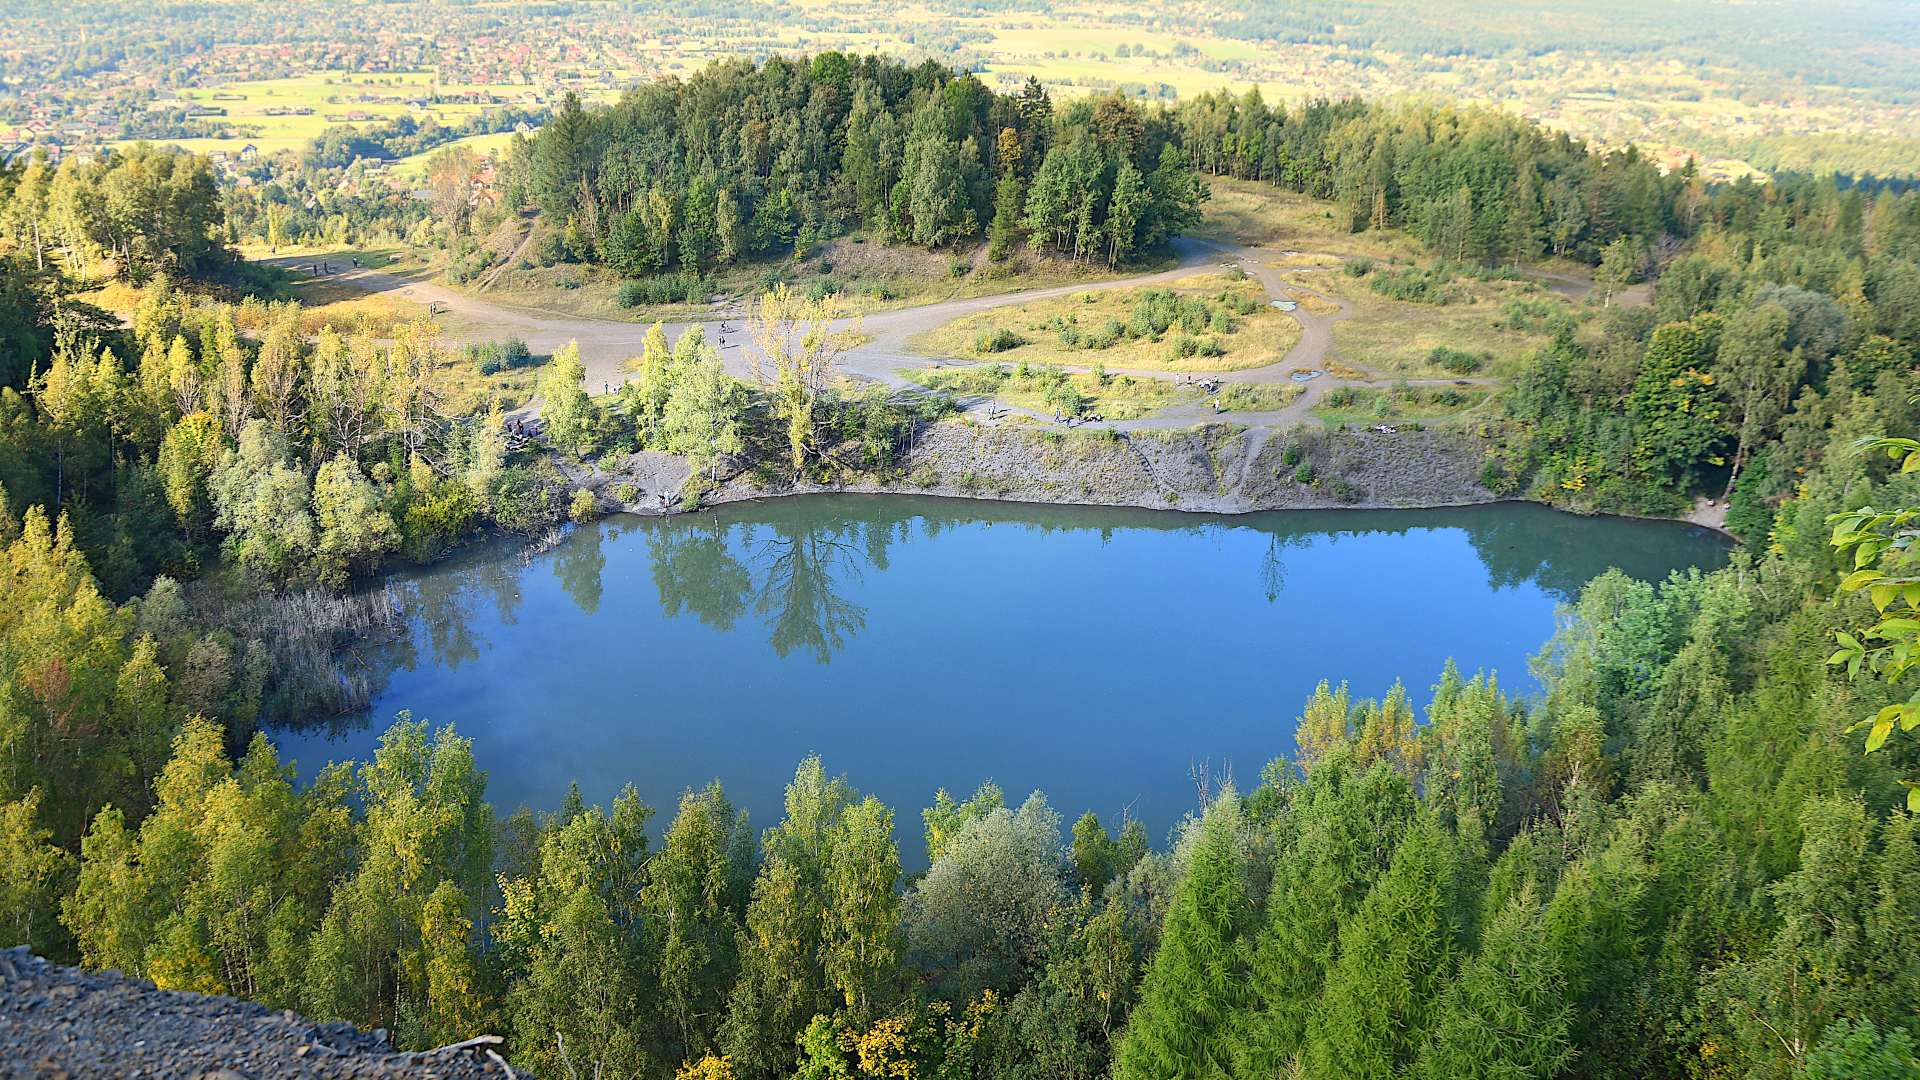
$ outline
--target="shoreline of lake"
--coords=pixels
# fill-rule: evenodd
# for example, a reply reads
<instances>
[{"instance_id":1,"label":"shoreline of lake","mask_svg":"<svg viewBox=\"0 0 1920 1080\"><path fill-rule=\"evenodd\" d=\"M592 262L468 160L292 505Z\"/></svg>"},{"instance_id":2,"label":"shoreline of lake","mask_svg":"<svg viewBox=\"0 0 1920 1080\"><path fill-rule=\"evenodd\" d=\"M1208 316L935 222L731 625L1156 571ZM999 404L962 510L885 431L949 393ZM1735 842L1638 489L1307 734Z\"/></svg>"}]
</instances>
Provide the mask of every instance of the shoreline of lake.
<instances>
[{"instance_id":1,"label":"shoreline of lake","mask_svg":"<svg viewBox=\"0 0 1920 1080\"><path fill-rule=\"evenodd\" d=\"M570 481L594 491L604 511L656 516L763 499L822 494L888 494L1064 506L1121 507L1233 516L1275 510L1415 510L1519 502L1545 506L1569 514L1692 524L1738 540L1723 525L1724 512L1666 517L1572 507L1485 488L1478 473L1489 437L1467 430L1443 427L1389 434L1301 425L1285 430L1219 424L1149 432L1111 433L1098 428L1070 432L958 422L930 425L891 478L862 473L840 483L784 482L738 468L715 483L689 484L691 471L684 457L645 451L629 455L619 471L561 466ZM616 493L629 484L642 496L629 504ZM1299 478L1301 461L1313 465L1312 480ZM697 501L682 496L697 489Z\"/></svg>"}]
</instances>

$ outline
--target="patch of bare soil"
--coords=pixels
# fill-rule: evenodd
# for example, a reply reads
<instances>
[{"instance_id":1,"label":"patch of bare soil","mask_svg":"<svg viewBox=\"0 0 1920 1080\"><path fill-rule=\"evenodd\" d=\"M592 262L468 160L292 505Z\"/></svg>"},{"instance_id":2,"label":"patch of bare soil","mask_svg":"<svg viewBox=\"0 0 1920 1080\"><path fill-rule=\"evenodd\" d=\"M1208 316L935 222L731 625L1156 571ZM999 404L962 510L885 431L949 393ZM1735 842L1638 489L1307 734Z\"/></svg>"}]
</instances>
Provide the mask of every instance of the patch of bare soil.
<instances>
[{"instance_id":1,"label":"patch of bare soil","mask_svg":"<svg viewBox=\"0 0 1920 1080\"><path fill-rule=\"evenodd\" d=\"M904 276L930 278L946 278L949 274L949 263L956 253L947 249L937 252L902 246L890 246L870 240L861 242L849 237L832 240L820 246L818 255L832 266L833 273L842 277L862 276L867 277Z\"/></svg>"}]
</instances>

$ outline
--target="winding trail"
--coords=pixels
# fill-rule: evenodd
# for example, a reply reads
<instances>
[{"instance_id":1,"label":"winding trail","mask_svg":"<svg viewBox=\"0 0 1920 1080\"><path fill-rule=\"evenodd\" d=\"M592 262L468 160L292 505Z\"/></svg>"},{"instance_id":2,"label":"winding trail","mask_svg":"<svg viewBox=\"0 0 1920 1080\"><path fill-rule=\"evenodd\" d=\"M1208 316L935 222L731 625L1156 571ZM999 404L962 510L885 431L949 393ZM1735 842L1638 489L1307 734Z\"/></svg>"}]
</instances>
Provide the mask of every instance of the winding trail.
<instances>
[{"instance_id":1,"label":"winding trail","mask_svg":"<svg viewBox=\"0 0 1920 1080\"><path fill-rule=\"evenodd\" d=\"M974 361L923 355L908 348L908 339L968 314L1078 293L1168 283L1209 267L1236 265L1262 284L1269 301L1294 299L1288 292L1316 296L1338 306L1335 312L1320 316L1300 307L1288 313L1301 327L1301 339L1283 356L1265 365L1232 371L1196 373L1221 384L1288 382L1295 368L1322 370L1333 345L1333 326L1357 313L1351 303L1282 278L1262 249L1183 237L1173 240L1181 262L1172 270L1116 280L1058 286L980 297L960 298L864 316L859 328L870 339L846 352L841 365L845 373L899 389L917 385L899 376L902 369L964 366ZM351 256L328 257L278 257L266 261L295 270L328 263L332 280L371 292L441 307L449 338L466 343L517 335L536 353L551 353L572 341L578 344L590 393L615 389L631 376L621 365L639 352L650 324L599 319L507 304L384 271L351 265ZM1251 426L1317 421L1309 412L1333 385L1386 388L1398 380L1351 360L1342 362L1367 374L1365 379L1338 379L1324 374L1302 385L1303 393L1282 410L1216 412L1212 396L1166 405L1150 418L1102 423L1113 430L1178 428L1215 420ZM743 311L736 306L715 305L713 318L667 323L669 341L696 327L720 347L726 368L738 376L751 377L750 347ZM960 404L976 421L990 424L1018 413L1053 423L1052 415L989 402L987 398L966 398ZM1152 369L1108 368L1110 374L1170 380L1180 373ZM1494 379L1409 380L1409 385L1493 385ZM970 279L984 260L985 245L975 251ZM1085 373L1086 365L1062 365L1067 372Z\"/></svg>"}]
</instances>

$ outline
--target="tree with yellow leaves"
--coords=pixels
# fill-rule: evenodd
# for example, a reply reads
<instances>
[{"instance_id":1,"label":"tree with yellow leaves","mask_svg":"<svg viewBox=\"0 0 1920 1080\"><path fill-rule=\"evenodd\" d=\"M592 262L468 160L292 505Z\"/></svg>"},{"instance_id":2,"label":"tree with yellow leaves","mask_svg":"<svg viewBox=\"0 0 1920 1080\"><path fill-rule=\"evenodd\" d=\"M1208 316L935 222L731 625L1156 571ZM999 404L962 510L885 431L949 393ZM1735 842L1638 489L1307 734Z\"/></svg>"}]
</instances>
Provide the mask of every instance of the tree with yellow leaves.
<instances>
[{"instance_id":1,"label":"tree with yellow leaves","mask_svg":"<svg viewBox=\"0 0 1920 1080\"><path fill-rule=\"evenodd\" d=\"M791 290L783 282L763 296L758 310L748 323L758 348L751 358L755 378L768 393L777 416L787 424L791 463L797 479L809 459L818 454L821 406L837 378L839 358L858 341L859 318L836 330L834 324L843 317L837 296L830 295L814 300Z\"/></svg>"}]
</instances>

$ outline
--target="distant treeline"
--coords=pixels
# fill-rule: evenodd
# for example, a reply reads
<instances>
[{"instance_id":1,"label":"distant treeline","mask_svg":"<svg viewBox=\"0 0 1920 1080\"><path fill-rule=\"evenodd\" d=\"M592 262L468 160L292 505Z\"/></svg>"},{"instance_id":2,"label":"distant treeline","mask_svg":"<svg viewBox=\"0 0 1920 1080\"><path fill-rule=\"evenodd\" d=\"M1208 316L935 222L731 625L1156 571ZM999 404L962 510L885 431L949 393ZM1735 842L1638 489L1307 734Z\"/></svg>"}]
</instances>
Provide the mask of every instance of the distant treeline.
<instances>
[{"instance_id":1,"label":"distant treeline","mask_svg":"<svg viewBox=\"0 0 1920 1080\"><path fill-rule=\"evenodd\" d=\"M301 165L312 168L345 168L359 158L403 158L426 152L466 137L512 131L520 122L536 127L545 121L548 110L502 107L486 114L471 116L456 125L444 125L431 115L419 120L410 115L402 115L384 123L362 128L350 124L329 127L304 147L301 153Z\"/></svg>"},{"instance_id":2,"label":"distant treeline","mask_svg":"<svg viewBox=\"0 0 1920 1080\"><path fill-rule=\"evenodd\" d=\"M1310 101L1294 109L1266 105L1257 88L1240 97L1224 90L1183 101L1174 115L1176 138L1201 171L1264 182L1337 202L1339 224L1352 229L1404 227L1444 257L1454 260L1519 261L1549 253L1597 263L1605 247L1623 237L1690 236L1698 226L1708 188L1690 169L1665 175L1635 150L1594 154L1584 143L1501 112L1383 105L1355 99Z\"/></svg>"}]
</instances>

